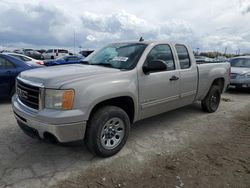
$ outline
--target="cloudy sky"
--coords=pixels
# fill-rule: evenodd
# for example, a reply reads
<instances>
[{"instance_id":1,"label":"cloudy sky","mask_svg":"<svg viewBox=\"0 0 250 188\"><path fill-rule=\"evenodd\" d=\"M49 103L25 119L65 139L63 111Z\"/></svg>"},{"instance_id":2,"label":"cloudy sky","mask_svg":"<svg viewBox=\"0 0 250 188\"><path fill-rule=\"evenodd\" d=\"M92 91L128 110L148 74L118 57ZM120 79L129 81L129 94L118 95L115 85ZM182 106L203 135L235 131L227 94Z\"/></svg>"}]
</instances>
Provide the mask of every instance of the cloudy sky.
<instances>
[{"instance_id":1,"label":"cloudy sky","mask_svg":"<svg viewBox=\"0 0 250 188\"><path fill-rule=\"evenodd\" d=\"M139 39L141 35L146 40L162 39L184 41L189 43L194 49L198 48L204 51L213 50L224 52L226 48L228 52L235 52L239 49L243 52L250 52L250 0L167 0L78 0L0 0L0 46L9 48L30 47L40 48L59 47L63 47L72 49L74 45L74 32L75 34L75 46L84 48L96 48L108 42Z\"/></svg>"}]
</instances>

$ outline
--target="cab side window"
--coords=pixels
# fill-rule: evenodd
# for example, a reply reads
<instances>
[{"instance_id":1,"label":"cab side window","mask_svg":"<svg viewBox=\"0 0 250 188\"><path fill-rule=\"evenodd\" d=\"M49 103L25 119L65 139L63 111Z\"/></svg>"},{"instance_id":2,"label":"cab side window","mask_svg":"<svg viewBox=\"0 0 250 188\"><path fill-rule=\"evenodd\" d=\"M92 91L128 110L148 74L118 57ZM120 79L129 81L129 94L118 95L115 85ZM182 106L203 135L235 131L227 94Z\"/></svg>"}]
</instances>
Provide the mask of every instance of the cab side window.
<instances>
[{"instance_id":1,"label":"cab side window","mask_svg":"<svg viewBox=\"0 0 250 188\"><path fill-rule=\"evenodd\" d=\"M189 55L187 48L183 45L178 45L179 44L175 45L175 46L177 53L181 69L187 69L191 67L191 63Z\"/></svg>"},{"instance_id":2,"label":"cab side window","mask_svg":"<svg viewBox=\"0 0 250 188\"><path fill-rule=\"evenodd\" d=\"M173 54L171 49L169 45L165 44L161 44L156 46L155 46L149 53L147 57L146 62L153 61L155 61L160 60L164 62L167 67L167 71L171 70L175 70L175 65L173 57Z\"/></svg>"}]
</instances>

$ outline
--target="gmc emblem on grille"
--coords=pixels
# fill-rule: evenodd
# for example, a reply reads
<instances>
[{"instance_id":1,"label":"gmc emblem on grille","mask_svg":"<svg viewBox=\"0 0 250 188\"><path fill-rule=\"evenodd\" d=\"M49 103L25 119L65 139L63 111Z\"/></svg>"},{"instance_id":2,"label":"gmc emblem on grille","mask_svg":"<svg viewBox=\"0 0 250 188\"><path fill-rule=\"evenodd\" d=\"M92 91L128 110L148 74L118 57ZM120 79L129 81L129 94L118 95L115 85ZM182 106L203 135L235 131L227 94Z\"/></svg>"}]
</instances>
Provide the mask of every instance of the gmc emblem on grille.
<instances>
[{"instance_id":1,"label":"gmc emblem on grille","mask_svg":"<svg viewBox=\"0 0 250 188\"><path fill-rule=\"evenodd\" d=\"M19 88L17 88L17 92L18 96L19 96L23 98L28 99L28 92L23 90Z\"/></svg>"}]
</instances>

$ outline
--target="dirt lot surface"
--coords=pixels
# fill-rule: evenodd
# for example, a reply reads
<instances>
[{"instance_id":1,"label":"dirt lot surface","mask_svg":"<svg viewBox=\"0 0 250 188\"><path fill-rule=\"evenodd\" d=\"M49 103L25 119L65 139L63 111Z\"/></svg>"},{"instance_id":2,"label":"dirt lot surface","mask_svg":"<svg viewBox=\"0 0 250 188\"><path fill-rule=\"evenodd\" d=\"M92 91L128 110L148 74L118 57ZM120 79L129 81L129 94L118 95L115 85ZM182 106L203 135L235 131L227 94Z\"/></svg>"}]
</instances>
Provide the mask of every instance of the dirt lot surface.
<instances>
[{"instance_id":1,"label":"dirt lot surface","mask_svg":"<svg viewBox=\"0 0 250 188\"><path fill-rule=\"evenodd\" d=\"M74 143L65 145L49 144L42 141L32 139L23 134L17 126L12 114L11 105L6 101L0 103L0 187L61 187L65 188L72 187L172 187L176 188L189 187L250 187L250 92L233 91L223 94L220 108L216 113L208 114L201 111L199 104L195 104L136 123L133 127L127 143L121 152L111 158L103 159L94 156L88 152L83 143Z\"/></svg>"}]
</instances>

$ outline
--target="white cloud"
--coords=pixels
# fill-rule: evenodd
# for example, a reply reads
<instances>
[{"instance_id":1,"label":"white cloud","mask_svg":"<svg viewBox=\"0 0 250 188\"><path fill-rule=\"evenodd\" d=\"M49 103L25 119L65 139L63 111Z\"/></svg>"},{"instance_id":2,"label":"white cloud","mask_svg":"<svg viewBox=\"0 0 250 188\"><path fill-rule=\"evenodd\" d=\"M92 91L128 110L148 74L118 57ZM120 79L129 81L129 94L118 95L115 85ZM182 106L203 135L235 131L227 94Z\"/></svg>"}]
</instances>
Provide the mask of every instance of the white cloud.
<instances>
[{"instance_id":1,"label":"white cloud","mask_svg":"<svg viewBox=\"0 0 250 188\"><path fill-rule=\"evenodd\" d=\"M52 1L46 0L36 0L38 1L26 0L22 1L14 0L11 1L3 0L0 3L0 44L6 46L29 46L46 47L53 46L72 47L74 43L74 34L75 32L76 45L85 48L95 48L107 42L138 39L142 35L146 40L153 39L163 39L185 41L192 45L194 49L198 47L203 50L215 50L224 51L225 48L233 52L238 49L250 51L250 25L248 24L250 17L250 4L249 0L222 0L218 1L214 0L207 0L203 1L197 0L188 1L184 0L175 1L171 0L169 1L161 0L155 1L131 0L112 0L108 1L102 0L83 1L77 0L56 0Z\"/></svg>"}]
</instances>

